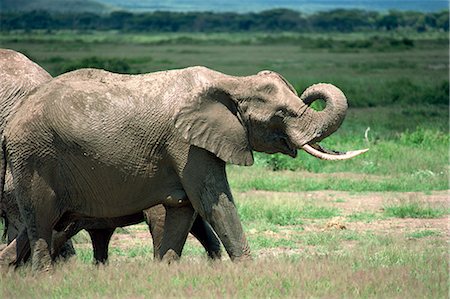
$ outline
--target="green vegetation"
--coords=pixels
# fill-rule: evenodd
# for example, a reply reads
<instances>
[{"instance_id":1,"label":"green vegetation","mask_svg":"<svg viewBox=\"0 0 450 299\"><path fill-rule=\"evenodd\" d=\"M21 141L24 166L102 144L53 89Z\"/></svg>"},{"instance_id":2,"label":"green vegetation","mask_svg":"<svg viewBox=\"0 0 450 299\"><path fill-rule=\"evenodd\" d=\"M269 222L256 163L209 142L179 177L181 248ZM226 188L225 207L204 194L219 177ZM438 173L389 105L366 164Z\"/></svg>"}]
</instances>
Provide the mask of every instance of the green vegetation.
<instances>
[{"instance_id":1,"label":"green vegetation","mask_svg":"<svg viewBox=\"0 0 450 299\"><path fill-rule=\"evenodd\" d=\"M289 209L279 210L280 206L302 209L311 205L311 199L304 193L291 198L287 194L267 193L263 194L238 194L238 200L243 204L261 203L246 213L252 213L243 222L255 260L236 264L229 261L208 262L202 248L196 240L189 239L182 260L169 266L163 263L153 263L150 238L137 238L136 232L147 231L144 225L133 226L117 234L125 238L120 244L113 240L110 251L109 265L97 267L92 265L92 252L89 241L81 237L75 243L78 255L66 263L59 263L50 275L35 276L28 266L0 275L0 297L7 298L50 297L54 298L117 297L208 297L212 294L225 297L273 297L277 298L308 297L361 297L448 298L448 251L446 235L447 224L423 230L405 227L399 235L398 222L377 230L376 220L364 228L352 222L347 222L348 229L323 229L328 219L314 218L304 218L302 223L292 224L272 224L270 218L259 217L259 208L283 214L290 214ZM324 209L333 210L334 201L319 200L317 204ZM369 194L360 207L368 214L367 205L371 206ZM340 214L344 221L354 214L341 210ZM428 202L427 195L423 196L421 203ZM396 201L396 197L392 195L390 201Z\"/></svg>"},{"instance_id":2,"label":"green vegetation","mask_svg":"<svg viewBox=\"0 0 450 299\"><path fill-rule=\"evenodd\" d=\"M62 69L61 73L63 73L87 67L103 69L118 73L130 73L130 67L128 63L124 60L110 59L105 59L98 57L94 56L90 57L84 58L79 61L74 62L70 62L61 65L61 69ZM58 61L59 59L53 57L52 61Z\"/></svg>"},{"instance_id":3,"label":"green vegetation","mask_svg":"<svg viewBox=\"0 0 450 299\"><path fill-rule=\"evenodd\" d=\"M132 13L124 11L115 11L108 14L103 14L71 12L61 13L42 11L18 12L6 12L0 14L2 21L2 30L24 29L29 30L37 29L54 30L70 29L83 30L118 30L128 32L263 32L282 31L305 32L319 32L328 31L351 32L365 30L389 30L406 29L421 32L433 30L449 31L449 19L448 10L434 13L409 12L391 11L387 13L383 13L353 9L349 10L339 9L328 11L320 11L310 15L306 15L296 11L285 9L274 9L257 13L242 13L182 12L169 12L159 11L147 13ZM73 6L75 0L71 0L68 4ZM92 7L93 11L98 7Z\"/></svg>"},{"instance_id":4,"label":"green vegetation","mask_svg":"<svg viewBox=\"0 0 450 299\"><path fill-rule=\"evenodd\" d=\"M441 217L449 212L448 208L443 207L439 208L430 207L416 202L406 202L402 203L393 205L389 205L385 207L385 215L390 217L409 218L437 218Z\"/></svg>"},{"instance_id":5,"label":"green vegetation","mask_svg":"<svg viewBox=\"0 0 450 299\"><path fill-rule=\"evenodd\" d=\"M348 215L347 218L349 221L353 221L364 222L369 223L380 219L381 217L375 213L371 212L367 212L363 211L365 212L358 212Z\"/></svg>"},{"instance_id":6,"label":"green vegetation","mask_svg":"<svg viewBox=\"0 0 450 299\"><path fill-rule=\"evenodd\" d=\"M279 257L274 260L270 258L240 265L230 263L208 264L204 261L197 262L185 261L168 266L161 264L153 264L149 268L149 261L143 257L132 261L115 261L114 265L97 268L88 264L72 263L58 267L54 274L37 279L26 269L0 277L2 284L0 295L4 298L18 297L31 298L36 296L57 298L76 297L194 297L208 298L212 296L248 298L294 298L317 297L375 297L380 296L392 298L396 297L421 298L447 298L447 290L446 286L449 275L445 275L446 265L442 262L443 254L435 251L426 253L418 252L418 248L403 250L391 246L380 251L376 248L367 252L361 251L352 252L343 256L327 256L306 258ZM14 284L4 285L11 280L14 280Z\"/></svg>"},{"instance_id":7,"label":"green vegetation","mask_svg":"<svg viewBox=\"0 0 450 299\"><path fill-rule=\"evenodd\" d=\"M258 201L254 201L250 202L246 201L243 205L238 203L238 207L241 220L246 221L252 221L259 220L264 221L270 224L281 225L293 225L302 224L302 219L306 218L323 219L330 218L340 215L339 210L335 208L329 208L313 205L309 205L298 207L281 204L272 204L268 206L266 203L262 203Z\"/></svg>"},{"instance_id":8,"label":"green vegetation","mask_svg":"<svg viewBox=\"0 0 450 299\"><path fill-rule=\"evenodd\" d=\"M420 230L422 231L411 232L413 233L409 233L405 236L408 238L411 238L416 239L429 237L442 235L441 234L441 232L433 230Z\"/></svg>"}]
</instances>

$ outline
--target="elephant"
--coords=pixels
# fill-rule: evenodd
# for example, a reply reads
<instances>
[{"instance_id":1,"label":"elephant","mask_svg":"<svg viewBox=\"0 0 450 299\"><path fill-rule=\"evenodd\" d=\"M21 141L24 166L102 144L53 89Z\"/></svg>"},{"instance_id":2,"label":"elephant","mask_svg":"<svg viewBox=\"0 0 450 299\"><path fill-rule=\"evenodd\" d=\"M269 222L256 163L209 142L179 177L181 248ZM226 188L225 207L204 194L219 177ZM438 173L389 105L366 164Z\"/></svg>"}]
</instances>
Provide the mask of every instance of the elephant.
<instances>
[{"instance_id":1,"label":"elephant","mask_svg":"<svg viewBox=\"0 0 450 299\"><path fill-rule=\"evenodd\" d=\"M108 256L108 243L116 227L147 221L153 239L154 251L156 258L160 246L163 232L165 209L161 206L156 206L145 211L124 219L93 219L71 223L66 222L65 227L60 224L60 230L65 233L56 233L53 238L52 243L57 245L52 249L54 258L58 256L66 258L76 253L69 238L84 228L88 230L93 244L94 254L94 263L105 263ZM15 105L19 105L22 100L37 86L52 79L51 75L35 63L19 52L7 49L0 49L0 73L2 77L0 84L0 134L2 134L7 119L12 112ZM8 170L5 179L5 188L0 205L0 215L3 219L5 224L4 234L9 245L6 249L0 252L0 260L17 265L25 261L29 254L29 246L27 246L27 238L18 237L19 243L16 239L20 230L24 226L20 216L19 208L14 197L12 187L12 178ZM220 242L217 238L208 224L199 217L194 222L191 232L205 248L209 257L213 259L220 259L221 255Z\"/></svg>"},{"instance_id":2,"label":"elephant","mask_svg":"<svg viewBox=\"0 0 450 299\"><path fill-rule=\"evenodd\" d=\"M366 151L337 152L325 150L316 144L337 130L344 119L347 108L346 96L336 86L323 83L310 86L299 96L290 83L279 74L269 71L262 71L255 75L241 77L228 75L201 66L137 75L123 75L95 69L82 69L64 74L38 87L22 104L8 122L4 132L1 178L6 171L5 164L11 165L15 194L25 225L31 248L33 271L51 270L51 230L66 218L77 219L125 217L162 203L167 211L159 255L173 254L179 256L195 217L199 215L212 226L233 262L251 258L250 249L241 225L226 174L226 163L248 166L253 165L253 151L268 153L282 153L296 158L298 148L321 159L339 160L352 158ZM317 98L326 101L326 107L320 112L309 107Z\"/></svg>"},{"instance_id":3,"label":"elephant","mask_svg":"<svg viewBox=\"0 0 450 299\"><path fill-rule=\"evenodd\" d=\"M7 49L0 49L0 72L2 79L0 82L0 135L2 135L7 119L13 112L16 106L37 86L52 79L51 75L45 70L22 54L13 50ZM5 187L3 200L0 203L0 215L3 219L5 224L4 235L9 243L13 241L16 237L22 224L18 207L12 194L12 184L10 172L6 177L7 182ZM60 252L62 256L67 257L74 254L73 244L69 240L62 248Z\"/></svg>"}]
</instances>

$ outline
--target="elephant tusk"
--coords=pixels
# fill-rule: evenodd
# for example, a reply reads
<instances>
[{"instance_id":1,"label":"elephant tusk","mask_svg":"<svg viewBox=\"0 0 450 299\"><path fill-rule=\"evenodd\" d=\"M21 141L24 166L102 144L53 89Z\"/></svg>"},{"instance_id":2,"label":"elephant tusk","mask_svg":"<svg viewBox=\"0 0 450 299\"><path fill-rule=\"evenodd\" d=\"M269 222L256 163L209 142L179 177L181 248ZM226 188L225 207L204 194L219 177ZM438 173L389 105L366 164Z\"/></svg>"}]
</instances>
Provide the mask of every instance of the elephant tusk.
<instances>
[{"instance_id":1,"label":"elephant tusk","mask_svg":"<svg viewBox=\"0 0 450 299\"><path fill-rule=\"evenodd\" d=\"M318 149L310 145L306 144L302 146L302 149L309 154L318 158L326 160L346 160L355 157L368 151L370 149L366 149L346 152L341 153L337 152L333 152L323 149L319 146L318 147L317 145Z\"/></svg>"}]
</instances>

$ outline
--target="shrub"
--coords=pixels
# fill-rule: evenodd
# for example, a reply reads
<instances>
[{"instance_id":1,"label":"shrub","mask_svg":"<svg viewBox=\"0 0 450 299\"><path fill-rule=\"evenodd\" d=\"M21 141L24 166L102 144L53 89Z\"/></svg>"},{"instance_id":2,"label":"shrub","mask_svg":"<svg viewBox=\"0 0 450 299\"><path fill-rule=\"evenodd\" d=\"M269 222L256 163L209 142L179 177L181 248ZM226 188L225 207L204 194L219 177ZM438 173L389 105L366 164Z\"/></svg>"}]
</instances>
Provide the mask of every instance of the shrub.
<instances>
[{"instance_id":1,"label":"shrub","mask_svg":"<svg viewBox=\"0 0 450 299\"><path fill-rule=\"evenodd\" d=\"M385 212L384 210L385 215L390 217L405 218L438 218L446 214L447 211L444 209L433 208L428 206L423 206L416 202L410 202L406 203L402 203L398 205L394 205L385 207Z\"/></svg>"},{"instance_id":2,"label":"shrub","mask_svg":"<svg viewBox=\"0 0 450 299\"><path fill-rule=\"evenodd\" d=\"M73 61L66 64L62 66L62 73L67 72L82 68L97 68L119 73L130 73L130 65L124 60L113 58L104 58L93 56L91 57L84 58L78 61Z\"/></svg>"}]
</instances>

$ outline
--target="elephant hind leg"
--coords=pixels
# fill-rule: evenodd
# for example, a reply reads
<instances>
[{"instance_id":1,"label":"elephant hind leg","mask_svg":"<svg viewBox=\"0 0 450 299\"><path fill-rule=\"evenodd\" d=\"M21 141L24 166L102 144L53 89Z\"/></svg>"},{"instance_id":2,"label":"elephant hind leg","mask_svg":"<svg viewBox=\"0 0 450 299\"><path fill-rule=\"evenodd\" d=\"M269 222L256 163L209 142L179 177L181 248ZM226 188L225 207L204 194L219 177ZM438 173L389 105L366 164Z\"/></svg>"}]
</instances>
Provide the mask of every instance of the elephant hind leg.
<instances>
[{"instance_id":1,"label":"elephant hind leg","mask_svg":"<svg viewBox=\"0 0 450 299\"><path fill-rule=\"evenodd\" d=\"M178 259L180 256L188 234L190 230L196 214L192 206L190 205L180 207L166 207L166 215L165 219L163 236L159 253L159 258L169 263L174 260Z\"/></svg>"},{"instance_id":2,"label":"elephant hind leg","mask_svg":"<svg viewBox=\"0 0 450 299\"><path fill-rule=\"evenodd\" d=\"M41 177L37 175L33 175L31 171L22 171L15 176L16 193L16 197L19 208L26 227L31 249L32 267L33 271L49 271L52 266L51 249L53 225L59 219L60 215L56 204L57 198L55 193Z\"/></svg>"},{"instance_id":3,"label":"elephant hind leg","mask_svg":"<svg viewBox=\"0 0 450 299\"><path fill-rule=\"evenodd\" d=\"M0 267L18 266L26 262L30 255L30 246L27 233L25 227L16 237L16 238L11 241L0 253Z\"/></svg>"},{"instance_id":4,"label":"elephant hind leg","mask_svg":"<svg viewBox=\"0 0 450 299\"><path fill-rule=\"evenodd\" d=\"M148 225L150 233L152 237L153 245L153 255L155 260L159 258L159 253L163 236L164 229L165 215L166 211L164 206L161 204L150 208L143 211L144 214L144 218Z\"/></svg>"},{"instance_id":5,"label":"elephant hind leg","mask_svg":"<svg viewBox=\"0 0 450 299\"><path fill-rule=\"evenodd\" d=\"M94 264L105 264L108 258L108 248L110 240L115 229L113 228L107 228L105 229L91 229L87 230L91 238L94 254Z\"/></svg>"}]
</instances>

